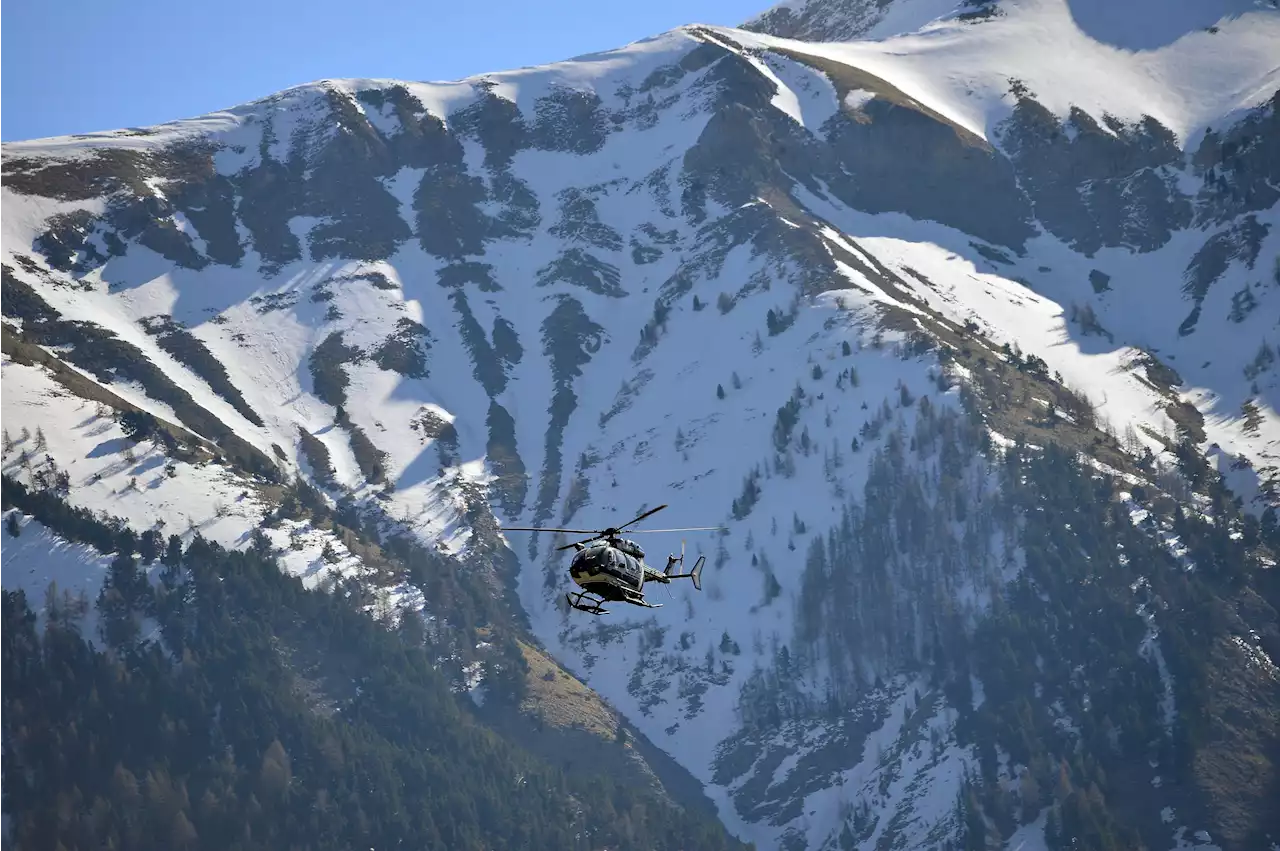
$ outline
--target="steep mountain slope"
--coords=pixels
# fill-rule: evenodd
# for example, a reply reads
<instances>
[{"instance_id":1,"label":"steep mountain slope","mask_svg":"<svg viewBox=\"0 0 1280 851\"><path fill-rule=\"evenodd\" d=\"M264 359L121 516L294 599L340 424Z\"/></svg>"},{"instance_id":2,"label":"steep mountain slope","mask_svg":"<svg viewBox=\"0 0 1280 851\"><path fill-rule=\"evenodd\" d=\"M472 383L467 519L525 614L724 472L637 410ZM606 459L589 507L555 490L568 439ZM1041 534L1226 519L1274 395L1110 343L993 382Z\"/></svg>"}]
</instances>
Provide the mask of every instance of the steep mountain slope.
<instances>
[{"instance_id":1,"label":"steep mountain slope","mask_svg":"<svg viewBox=\"0 0 1280 851\"><path fill-rule=\"evenodd\" d=\"M1259 4L1168 16L1160 44L1129 44L1085 2L1018 0L955 13L952 3L810 4L765 15L746 30L690 26L601 55L449 84L325 80L215 115L155 127L5 146L4 185L5 473L131 523L246 548L257 526L307 585L365 588L365 607L395 620L420 609L439 665L500 729L566 692L511 686L539 643L701 782L729 829L763 847L915 847L988 841L1175 844L1206 828L1223 849L1280 840L1264 801L1278 789L1275 558L1280 442L1276 356L1280 307L1279 15ZM689 538L690 556L709 555L705 589L651 593L665 608L589 620L564 608L563 538L498 532L497 525L605 525L666 501L663 526L725 523L726 535ZM674 534L643 542L658 553L680 547Z\"/></svg>"},{"instance_id":2,"label":"steep mountain slope","mask_svg":"<svg viewBox=\"0 0 1280 851\"><path fill-rule=\"evenodd\" d=\"M1016 15L1024 4L1002 0L784 0L741 25L745 30L813 42L837 42L881 39L929 28L930 24L952 21L986 21L1002 16L1012 8ZM1159 4L1140 0L1120 6L1088 0L1065 0L1053 7L1053 16L1069 15L1072 26L1096 42L1128 50L1148 50L1172 44L1191 32L1205 30L1245 14L1277 7L1273 0L1212 0L1202 3Z\"/></svg>"}]
</instances>

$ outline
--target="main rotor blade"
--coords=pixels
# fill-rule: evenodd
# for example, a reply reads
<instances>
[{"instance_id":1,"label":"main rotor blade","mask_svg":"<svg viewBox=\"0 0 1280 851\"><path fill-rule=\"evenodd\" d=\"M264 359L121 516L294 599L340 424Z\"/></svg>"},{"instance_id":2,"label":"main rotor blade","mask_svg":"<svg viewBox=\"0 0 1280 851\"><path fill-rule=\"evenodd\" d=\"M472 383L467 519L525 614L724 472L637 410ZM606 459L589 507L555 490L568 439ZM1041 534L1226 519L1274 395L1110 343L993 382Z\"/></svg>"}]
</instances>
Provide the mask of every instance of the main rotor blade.
<instances>
[{"instance_id":1,"label":"main rotor blade","mask_svg":"<svg viewBox=\"0 0 1280 851\"><path fill-rule=\"evenodd\" d=\"M663 532L695 531L708 530L722 530L726 527L714 526L707 527L687 527L666 529L631 530L628 534L654 533Z\"/></svg>"},{"instance_id":2,"label":"main rotor blade","mask_svg":"<svg viewBox=\"0 0 1280 851\"><path fill-rule=\"evenodd\" d=\"M498 531L523 531L546 532L559 532L579 534L594 534L603 530L562 529L558 528L534 527L500 527Z\"/></svg>"},{"instance_id":3,"label":"main rotor blade","mask_svg":"<svg viewBox=\"0 0 1280 851\"><path fill-rule=\"evenodd\" d=\"M646 518L659 511L669 506L666 504L662 504L642 514L625 524L617 528L619 531L641 520Z\"/></svg>"},{"instance_id":4,"label":"main rotor blade","mask_svg":"<svg viewBox=\"0 0 1280 851\"><path fill-rule=\"evenodd\" d=\"M580 545L585 544L598 539L603 536L597 535L592 537L565 545L560 546L555 548L555 551L562 551L574 548Z\"/></svg>"}]
</instances>

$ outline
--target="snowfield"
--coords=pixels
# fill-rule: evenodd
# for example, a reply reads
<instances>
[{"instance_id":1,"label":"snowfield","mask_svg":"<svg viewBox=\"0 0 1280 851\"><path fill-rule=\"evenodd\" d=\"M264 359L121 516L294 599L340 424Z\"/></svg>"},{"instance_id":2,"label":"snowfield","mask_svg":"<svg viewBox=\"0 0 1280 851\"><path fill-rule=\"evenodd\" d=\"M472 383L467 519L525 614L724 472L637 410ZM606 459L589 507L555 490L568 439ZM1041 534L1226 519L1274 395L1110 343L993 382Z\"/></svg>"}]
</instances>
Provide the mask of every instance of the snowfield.
<instances>
[{"instance_id":1,"label":"snowfield","mask_svg":"<svg viewBox=\"0 0 1280 851\"><path fill-rule=\"evenodd\" d=\"M812 43L723 28L712 28L748 47L782 47L858 67L885 80L975 134L993 141L995 127L1008 115L1007 93L1011 76L1023 82L1052 113L1065 116L1073 106L1097 116L1109 114L1131 123L1149 114L1173 131L1183 145L1193 146L1206 128L1270 97L1280 80L1274 45L1280 37L1280 15L1254 0L1215 0L1201 4L1169 4L1153 0L1137 0L1118 6L1098 0L1005 0L994 17L974 26L958 15L964 4L934 0L892 3L884 21L855 43ZM808 0L807 6L831 8L833 17L844 12L829 0Z\"/></svg>"},{"instance_id":2,"label":"snowfield","mask_svg":"<svg viewBox=\"0 0 1280 851\"><path fill-rule=\"evenodd\" d=\"M509 231L449 258L407 238L384 258L312 256L322 216L287 216L302 255L270 273L241 210L233 216L244 257L237 263L184 267L137 243L86 271L56 270L37 247L54 215L107 212L106 200L53 201L3 186L3 263L65 320L94 324L134 347L177 387L284 471L321 485L323 476L303 444L322 444L332 470L328 498L373 501L431 548L465 557L475 544L467 494L479 489L500 525L604 528L667 502L648 528L724 525L725 533L685 533L688 564L706 554L702 593L685 582L646 590L656 611L615 605L599 620L566 609L566 534L504 533L520 563L518 594L535 634L556 657L703 784L729 830L760 847L836 848L862 800L879 816L855 847L924 847L956 835L956 801L978 757L955 738L956 708L905 673L868 692L846 723L798 721L762 743L741 722L741 688L795 638L806 552L864 492L870 460L896 425L912 435L924 396L936 410L957 411L960 393L931 356L904 354L909 335L879 326L886 310L922 319L928 311L1046 363L1049 372L1096 404L1100 423L1167 462L1180 427L1170 403L1189 402L1205 419L1198 449L1212 456L1251 512L1262 513L1280 476L1280 365L1252 366L1280 341L1280 211L1254 211L1262 230L1252 262L1230 257L1204 297L1195 334L1183 334L1185 272L1215 229L1184 227L1153 251L1105 247L1088 256L1042 229L1013 257L950 225L893 212L865 213L798 181L787 199L762 193L730 209L682 173L715 118L716 68L697 51L718 44L775 87L768 106L817 140L884 94L856 87L840 96L823 62L875 78L999 151L1016 79L1058 120L1077 109L1130 124L1155 117L1187 152L1280 90L1280 14L1258 2L1215 2L1165 15L1162 4L1005 0L991 20L967 21L950 0L900 0L882 11L824 0L789 0L820 29L857 29L864 41L794 40L726 27L689 27L567 62L447 83L328 79L222 112L150 128L150 135L112 133L5 145L5 158L89 160L97 150L152 151L195 136L219 146L210 166L223 177L324 147L341 133L324 110L340 99L387 140L404 130L405 112L359 95L400 85L447 132L463 132L479 104L519 113L531 138L551 97L580 97L608 115L595 148L573 149L561 124L495 165L494 140L461 134L458 181L481 199L452 208L449 222L484 215ZM69 503L188 539L197 533L228 547L247 547L269 504L258 481L225 465L178 462L147 441L134 446L108 411L7 355L3 361L4 473L29 483L52 462L70 475ZM37 607L50 580L93 598L110 559L64 542L27 520L20 538L4 537L4 588L22 588ZM332 533L286 521L266 531L285 569L316 587L366 570ZM162 346L146 322L169 316L211 353L260 423ZM769 227L816 233L839 276L819 294L798 292L805 269ZM379 348L405 323L426 329L422 373L388 369ZM347 348L341 414L317 386L314 353L335 336ZM410 165L378 180L416 233L425 167ZM135 382L111 381L108 390L172 424L182 417ZM1174 719L1173 687L1154 625L1140 646L1165 683L1164 720ZM432 608L415 588L381 588L374 612ZM179 210L167 218L204 259L215 237ZM682 532L637 536L654 564L681 548ZM791 801L768 818L743 814L756 786ZM981 612L990 588L966 579L953 589L960 610ZM1044 849L1044 813L1015 832L1009 849ZM727 781L726 754L748 744L763 754ZM774 448L780 408L799 404L786 451ZM815 754L838 739L854 757L815 769ZM1169 388L1152 378L1149 353L1175 369L1181 383ZM514 453L524 467L523 491L506 492L505 464ZM899 291L847 261L868 259L900 280ZM751 479L762 487L746 514L733 508ZM380 479L369 475L360 434L378 450ZM887 408L885 433L853 442ZM991 573L1008 580L1019 570L1017 553ZM1206 847L1177 827L1170 847ZM821 670L797 688L821 697ZM1239 317L1242 288L1256 305ZM158 199L174 188L148 184Z\"/></svg>"},{"instance_id":3,"label":"snowfield","mask_svg":"<svg viewBox=\"0 0 1280 851\"><path fill-rule=\"evenodd\" d=\"M43 629L48 613L48 593L52 588L59 603L66 597L74 601L82 595L89 604L79 625L82 637L96 644L101 644L98 634L98 615L95 603L111 562L111 557L102 555L86 545L71 544L52 533L38 522L12 509L4 512L7 526L11 514L16 513L21 534L15 539L6 530L3 551L3 576L5 590L23 592L31 609L38 617L37 630Z\"/></svg>"},{"instance_id":4,"label":"snowfield","mask_svg":"<svg viewBox=\"0 0 1280 851\"><path fill-rule=\"evenodd\" d=\"M125 520L141 532L152 527L188 538L196 532L227 547L243 546L265 507L248 492L248 485L224 469L211 465L197 466L169 459L149 442L133 446L113 418L100 414L97 405L74 395L50 379L42 368L22 365L5 357L2 366L6 431L15 442L12 449L4 453L4 473L29 483L35 473L48 468L46 455L70 475L69 503L94 511L106 511ZM39 448L37 432L45 436L46 448ZM31 436L23 441L18 428L29 430ZM172 464L173 476L165 471Z\"/></svg>"}]
</instances>

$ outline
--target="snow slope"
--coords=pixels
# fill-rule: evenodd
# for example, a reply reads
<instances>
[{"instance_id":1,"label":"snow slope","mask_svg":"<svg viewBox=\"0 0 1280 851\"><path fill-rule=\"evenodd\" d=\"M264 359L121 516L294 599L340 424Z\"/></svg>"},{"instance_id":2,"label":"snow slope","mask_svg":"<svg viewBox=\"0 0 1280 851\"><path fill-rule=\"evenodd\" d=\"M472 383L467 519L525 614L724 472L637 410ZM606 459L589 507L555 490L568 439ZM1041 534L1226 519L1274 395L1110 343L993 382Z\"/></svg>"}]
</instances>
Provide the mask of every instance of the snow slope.
<instances>
[{"instance_id":1,"label":"snow slope","mask_svg":"<svg viewBox=\"0 0 1280 851\"><path fill-rule=\"evenodd\" d=\"M1118 6L1098 0L1002 0L998 15L975 24L956 17L934 19L921 29L868 33L871 40L818 44L722 29L746 46L778 46L852 65L878 76L972 132L989 139L1009 111L1009 80L1021 80L1052 113L1064 115L1074 106L1096 116L1111 114L1128 123L1149 115L1174 132L1182 144L1193 147L1204 129L1270 97L1280 83L1280 66L1274 48L1280 36L1280 10L1248 0L1199 4L1128 3ZM935 10L922 1L903 3L891 3L887 17L921 8L921 19Z\"/></svg>"},{"instance_id":2,"label":"snow slope","mask_svg":"<svg viewBox=\"0 0 1280 851\"><path fill-rule=\"evenodd\" d=\"M52 590L59 605L63 599L76 600L82 595L89 604L79 625L83 637L99 644L96 607L94 603L105 579L111 559L98 553L88 546L72 544L58 537L33 519L25 517L15 510L5 511L6 528L12 513L17 513L20 533L16 539L6 530L3 549L3 583L6 590L24 592L28 604L39 619L36 629L42 629L48 614L48 593Z\"/></svg>"},{"instance_id":3,"label":"snow slope","mask_svg":"<svg viewBox=\"0 0 1280 851\"><path fill-rule=\"evenodd\" d=\"M186 544L197 534L224 547L246 547L267 506L252 479L212 463L195 464L167 456L162 448L149 442L133 445L105 407L83 399L51 380L42 368L16 363L6 355L2 361L6 432L13 444L4 451L3 472L30 486L40 474L60 469L68 473L70 489L65 497L71 505L121 518L139 532L154 528L166 538L175 534ZM49 579L74 594L84 590L94 600L109 558L100 557L84 546L58 542L45 530L21 543L5 538L5 587L22 587L33 603L40 603ZM302 577L308 586L320 582L331 570L340 575L351 575L360 565L332 533L284 521L279 527L264 531L280 552L281 567ZM75 557L46 563L36 556L47 546L55 553L76 553ZM321 557L326 545L339 557L332 564Z\"/></svg>"},{"instance_id":4,"label":"snow slope","mask_svg":"<svg viewBox=\"0 0 1280 851\"><path fill-rule=\"evenodd\" d=\"M1021 11L1019 1L999 0L992 2L958 2L954 0L890 0L881 3L870 0L785 0L743 23L741 29L810 42L880 41L922 30L929 30L958 20L989 22ZM1206 31L1252 13L1263 13L1275 9L1275 5L1261 0L1218 0L1202 3L1172 4L1151 0L1139 0L1121 5L1095 0L1067 0L1053 4L1059 21L1066 19L1092 40L1130 52L1157 50L1198 31Z\"/></svg>"},{"instance_id":5,"label":"snow slope","mask_svg":"<svg viewBox=\"0 0 1280 851\"><path fill-rule=\"evenodd\" d=\"M1280 253L1275 207L1253 212L1266 229L1250 262L1231 258L1206 294L1195 334L1177 333L1188 308L1183 276L1214 227L1182 227L1151 251L1110 244L1088 255L1039 226L1016 251L997 248L956 224L842 201L836 167L809 179L716 173L718 121L742 109L777 135L819 146L885 98L884 82L914 105L1003 152L1015 78L1058 120L1076 109L1131 125L1149 115L1174 134L1183 159L1178 181L1199 185L1186 159L1210 126L1221 130L1280 89L1280 15L1250 3L1161 18L1169 28L1133 42L1147 8L1108 20L1101 6L1056 0L1011 0L982 22L955 17L952 3L901 0L861 31L877 41L820 44L725 28L690 27L574 61L444 84L330 79L216 114L147 130L5 145L5 161L95 163L104 151L153 157L191 139L211 145L210 169L233 186L229 229L243 254L234 264L213 259L226 236L181 199L184 179L155 177L106 197L54 199L4 183L5 268L66 320L92 323L132 345L199 405L283 469L323 485L307 441L324 445L332 471L331 499L348 493L447 553L464 558L477 542L469 494L479 489L501 524L602 527L668 502L650 527L726 525L725 536L688 534L689 558L709 557L702 594L681 583L649 593L661 610L621 610L595 621L564 610L564 537L511 532L504 539L520 560L519 598L546 647L705 784L727 826L762 847L831 847L869 804L876 816L857 846L892 840L905 848L956 833L955 802L974 755L955 740L956 708L903 673L864 694L844 724L798 720L760 737L741 720L741 691L795 639L806 549L863 496L872 458L896 425L913 434L922 399L954 412L961 388L940 389L941 369L883 317L937 315L1043 359L1052 373L1099 404L1100 419L1162 457L1179 430L1168 404L1185 399L1204 413L1204 440L1256 511L1280 465L1277 368L1244 374L1261 346L1279 344L1280 282L1266 280ZM146 443L131 452L117 424L31 366L4 360L4 428L45 433L50 456L72 476L71 503L243 547L266 507L258 480L221 465L173 464ZM321 180L330 156L351 170L378 162L375 182L408 235L389 247L351 239L347 253L327 253L325 231L375 213L373 202L349 211ZM322 531L285 525L269 532L286 568L318 584L331 569L358 576L358 560ZM260 425L146 330L156 315L179 322L221 363ZM113 224L113 205L142 199L155 222L170 223L203 262L178 262ZM295 155L307 166L296 185L329 203L275 211L252 180ZM58 268L42 245L52 217L79 211L94 218L74 269ZM377 354L404 320L425 328L424 370L408 374ZM343 412L318 384L312 357L333 338L359 352L341 357ZM948 588L966 611L982 610L987 580L1009 578L999 541L989 541L987 573ZM112 392L174 424L182 415L137 384L111 382ZM1181 385L1165 390L1137 358L1152 351L1178 370ZM658 562L682 543L674 532L638 539ZM25 532L15 559L60 551L56 542ZM382 607L433 605L403 586L385 590ZM299 243L292 259L265 237L268 217ZM778 410L797 400L793 433L777 448ZM838 740L850 755L838 765L815 765L816 753ZM1232 294L1252 285L1257 306L1236 322ZM18 443L4 456L5 472L31 481ZM1020 828L1013 847L1038 848L1044 820ZM369 473L360 434L381 452L380 477ZM762 490L747 512L733 510L753 476ZM22 581L6 541L5 588ZM813 672L796 690L818 698L823 674ZM89 588L101 564L84 558L78 581ZM1076 314L1088 305L1106 334L1083 327ZM122 257L106 250L118 230L130 241ZM937 462L922 457L916 471L927 479ZM402 140L433 139L430 155ZM841 68L863 81L846 93ZM757 754L731 771L729 755ZM5 313L13 330L31 320ZM434 197L448 214L430 219Z\"/></svg>"}]
</instances>

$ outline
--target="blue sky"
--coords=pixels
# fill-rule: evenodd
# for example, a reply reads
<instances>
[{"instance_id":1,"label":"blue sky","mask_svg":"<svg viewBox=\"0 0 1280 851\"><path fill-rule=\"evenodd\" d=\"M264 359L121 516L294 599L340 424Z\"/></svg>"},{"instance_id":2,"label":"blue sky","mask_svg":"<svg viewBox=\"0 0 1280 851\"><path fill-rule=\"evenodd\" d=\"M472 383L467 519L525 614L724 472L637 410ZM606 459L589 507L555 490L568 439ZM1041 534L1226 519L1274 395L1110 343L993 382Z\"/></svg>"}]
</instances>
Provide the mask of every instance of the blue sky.
<instances>
[{"instance_id":1,"label":"blue sky","mask_svg":"<svg viewBox=\"0 0 1280 851\"><path fill-rule=\"evenodd\" d=\"M419 0L219 0L215 3L172 0L7 0L3 14L0 137L7 141L146 125L208 113L316 79L354 77L443 80L552 61L615 47L688 23L736 25L771 5L771 0L651 0L618 3L596 0Z\"/></svg>"}]
</instances>

